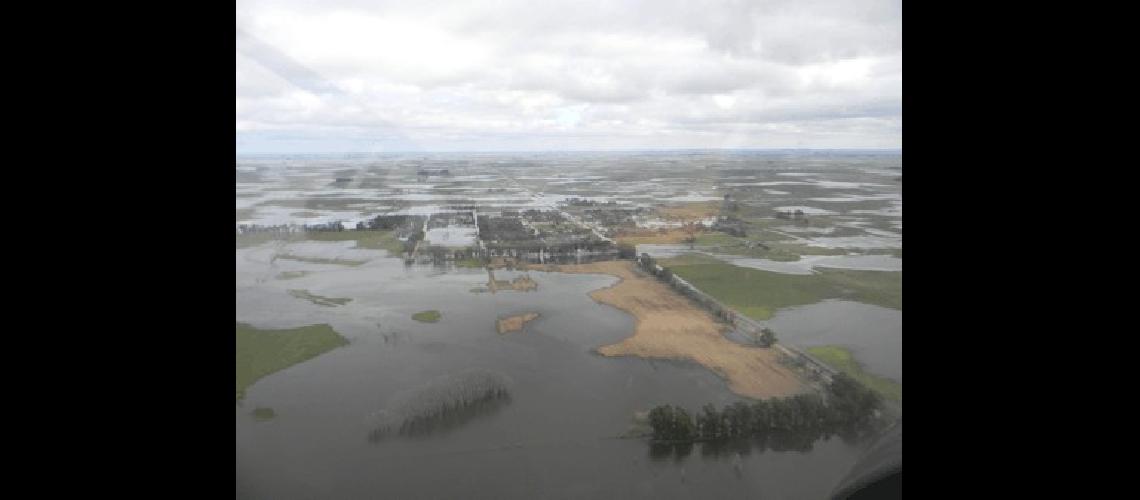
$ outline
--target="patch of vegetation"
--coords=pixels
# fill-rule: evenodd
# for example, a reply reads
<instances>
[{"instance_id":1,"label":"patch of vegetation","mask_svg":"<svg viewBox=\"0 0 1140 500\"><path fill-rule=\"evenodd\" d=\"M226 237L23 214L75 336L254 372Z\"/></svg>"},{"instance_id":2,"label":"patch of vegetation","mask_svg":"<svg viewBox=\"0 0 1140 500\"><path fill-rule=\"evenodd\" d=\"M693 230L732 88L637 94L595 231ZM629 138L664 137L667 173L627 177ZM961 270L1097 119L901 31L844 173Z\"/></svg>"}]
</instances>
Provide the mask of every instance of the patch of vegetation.
<instances>
[{"instance_id":1,"label":"patch of vegetation","mask_svg":"<svg viewBox=\"0 0 1140 500\"><path fill-rule=\"evenodd\" d=\"M332 349L348 344L347 340L326 324L318 324L283 330L272 330L260 329L237 321L236 330L236 384L238 401L243 398L246 389L258 380L268 375L317 356Z\"/></svg>"},{"instance_id":2,"label":"patch of vegetation","mask_svg":"<svg viewBox=\"0 0 1140 500\"><path fill-rule=\"evenodd\" d=\"M657 441L686 441L703 440L708 441L759 436L763 436L774 431L808 431L820 436L847 426L869 424L875 417L876 411L883 407L883 402L877 394L844 374L838 374L829 385L824 394L800 394L790 397L757 401L752 403L737 402L720 410L711 404L705 405L693 418L681 407L664 405L653 408L649 413L649 423L653 430L653 439Z\"/></svg>"},{"instance_id":3,"label":"patch of vegetation","mask_svg":"<svg viewBox=\"0 0 1140 500\"><path fill-rule=\"evenodd\" d=\"M402 256L404 252L404 243L397 238L395 231L370 230L345 230L343 231L313 231L297 233L273 232L250 232L237 235L237 248L245 248L259 245L271 241L291 242L308 241L356 241L355 249L378 249L388 250L392 256Z\"/></svg>"},{"instance_id":4,"label":"patch of vegetation","mask_svg":"<svg viewBox=\"0 0 1140 500\"><path fill-rule=\"evenodd\" d=\"M258 233L245 233L237 234L236 239L236 248L239 249L257 246L272 241L279 241L283 235L266 232L260 232Z\"/></svg>"},{"instance_id":5,"label":"patch of vegetation","mask_svg":"<svg viewBox=\"0 0 1140 500\"><path fill-rule=\"evenodd\" d=\"M690 221L719 215L721 203L720 201L703 201L701 202L691 202L675 205L659 206L655 210L661 217L666 219Z\"/></svg>"},{"instance_id":6,"label":"patch of vegetation","mask_svg":"<svg viewBox=\"0 0 1140 500\"><path fill-rule=\"evenodd\" d=\"M890 379L869 373L864 368L845 347L829 345L825 346L807 347L807 352L821 361L841 371L874 391L887 400L901 403L901 395L902 391L901 384Z\"/></svg>"},{"instance_id":7,"label":"patch of vegetation","mask_svg":"<svg viewBox=\"0 0 1140 500\"><path fill-rule=\"evenodd\" d=\"M691 253L686 253L676 257L660 259L659 263L663 266L668 267L709 264L725 264L724 261L705 254Z\"/></svg>"},{"instance_id":8,"label":"patch of vegetation","mask_svg":"<svg viewBox=\"0 0 1140 500\"><path fill-rule=\"evenodd\" d=\"M724 246L712 248L710 250L721 254L741 256L766 259L774 261L787 262L792 262L800 260L800 255L782 248L772 247L767 248L757 247L750 248L742 245L738 246Z\"/></svg>"},{"instance_id":9,"label":"patch of vegetation","mask_svg":"<svg viewBox=\"0 0 1140 500\"><path fill-rule=\"evenodd\" d=\"M730 235L720 232L706 232L696 236L695 244L704 246L715 245L743 245L743 243L746 239Z\"/></svg>"},{"instance_id":10,"label":"patch of vegetation","mask_svg":"<svg viewBox=\"0 0 1140 500\"><path fill-rule=\"evenodd\" d=\"M758 320L769 320L776 310L786 307L811 304L827 299L844 299L892 308L901 309L901 271L871 271L823 268L813 275L791 275L732 265L711 257L687 254L679 257L661 260L661 264L699 289L741 313Z\"/></svg>"},{"instance_id":11,"label":"patch of vegetation","mask_svg":"<svg viewBox=\"0 0 1140 500\"><path fill-rule=\"evenodd\" d=\"M380 413L378 425L369 435L369 440L373 442L379 441L394 433L402 435L420 435L447 429L461 425L476 417L496 410L510 401L509 389L512 384L510 379L500 373L482 370L470 370L465 372L441 376L414 390L397 396L389 407Z\"/></svg>"},{"instance_id":12,"label":"patch of vegetation","mask_svg":"<svg viewBox=\"0 0 1140 500\"><path fill-rule=\"evenodd\" d=\"M255 213L257 209L251 208L243 208L239 209L236 209L236 220L239 221L251 218Z\"/></svg>"},{"instance_id":13,"label":"patch of vegetation","mask_svg":"<svg viewBox=\"0 0 1140 500\"><path fill-rule=\"evenodd\" d=\"M312 257L300 256L289 254L277 254L274 259L284 259L310 263L340 265L351 266L355 267L365 263L368 261L360 261L344 259L333 259L317 257Z\"/></svg>"},{"instance_id":14,"label":"patch of vegetation","mask_svg":"<svg viewBox=\"0 0 1140 500\"><path fill-rule=\"evenodd\" d=\"M300 278L310 273L307 271L285 271L278 274L275 278L280 280L284 280Z\"/></svg>"},{"instance_id":15,"label":"patch of vegetation","mask_svg":"<svg viewBox=\"0 0 1140 500\"><path fill-rule=\"evenodd\" d=\"M484 262L480 259L476 258L468 258L455 261L455 265L458 267L469 268L481 268L485 266Z\"/></svg>"},{"instance_id":16,"label":"patch of vegetation","mask_svg":"<svg viewBox=\"0 0 1140 500\"><path fill-rule=\"evenodd\" d=\"M307 290L301 290L291 289L287 291L291 296L309 301L317 305L329 307L344 305L351 301L351 298L334 298L321 296L313 294Z\"/></svg>"},{"instance_id":17,"label":"patch of vegetation","mask_svg":"<svg viewBox=\"0 0 1140 500\"><path fill-rule=\"evenodd\" d=\"M252 414L257 420L262 421L267 421L272 419L276 417L275 411L271 408L262 408L260 407L253 410Z\"/></svg>"},{"instance_id":18,"label":"patch of vegetation","mask_svg":"<svg viewBox=\"0 0 1140 500\"><path fill-rule=\"evenodd\" d=\"M424 311L418 312L412 315L412 319L422 322L427 323L434 323L439 321L442 315L439 311L435 310Z\"/></svg>"},{"instance_id":19,"label":"patch of vegetation","mask_svg":"<svg viewBox=\"0 0 1140 500\"><path fill-rule=\"evenodd\" d=\"M619 244L628 245L651 244L674 244L683 243L685 239L689 237L691 233L679 228L671 228L663 230L639 230L635 232L623 232L616 235L615 238Z\"/></svg>"}]
</instances>

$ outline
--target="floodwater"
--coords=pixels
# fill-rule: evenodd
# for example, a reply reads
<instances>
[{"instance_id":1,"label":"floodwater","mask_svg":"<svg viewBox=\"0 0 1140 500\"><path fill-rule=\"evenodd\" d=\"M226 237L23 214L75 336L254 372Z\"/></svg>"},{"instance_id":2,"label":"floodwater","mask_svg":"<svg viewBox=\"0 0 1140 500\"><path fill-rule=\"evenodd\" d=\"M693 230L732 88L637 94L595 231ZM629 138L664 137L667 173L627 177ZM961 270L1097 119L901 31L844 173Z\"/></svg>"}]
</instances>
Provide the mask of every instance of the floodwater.
<instances>
[{"instance_id":1,"label":"floodwater","mask_svg":"<svg viewBox=\"0 0 1140 500\"><path fill-rule=\"evenodd\" d=\"M630 427L632 414L666 402L695 410L707 402L720 406L739 400L714 373L694 364L629 358L605 358L590 351L595 347L617 341L632 333L634 319L617 309L594 302L586 294L616 281L610 276L530 272L539 289L529 292L471 293L488 280L485 270L405 266L401 259L380 257L356 268L271 258L274 252L291 252L289 244L277 249L271 245L238 250L237 320L265 328L284 328L326 322L350 340L350 344L266 377L249 388L245 399L236 409L238 498L652 498L751 497L805 499L825 497L854 464L863 444L834 437L814 443L808 451L744 450L737 473L735 454L713 453L697 445L689 456L656 456L644 439L618 439ZM428 435L369 442L375 413L386 408L401 393L442 375L475 369L495 371L513 380L510 401L457 427ZM496 317L527 312L541 314L521 331L502 336L495 331ZM287 289L305 289L322 296L354 299L341 307L321 307L289 295ZM331 255L346 251L342 243L300 243L308 252ZM442 319L435 324L415 323L410 315L427 308L442 311ZM273 421L258 421L249 413L256 407L271 407L277 412ZM284 270L312 271L301 278L282 280L272 278ZM518 274L503 272L497 279L508 279Z\"/></svg>"},{"instance_id":2,"label":"floodwater","mask_svg":"<svg viewBox=\"0 0 1140 500\"><path fill-rule=\"evenodd\" d=\"M852 467L866 443L833 437L813 442L745 447L740 457L697 444L687 453L659 453L642 438L622 439L634 414L664 403L681 405L692 413L707 402L720 406L740 400L715 373L692 363L601 357L591 350L631 335L635 321L628 314L589 299L588 292L615 283L612 276L530 272L538 290L488 292L485 270L409 265L381 250L356 250L351 242L308 242L237 249L237 320L263 328L287 328L327 322L351 343L258 380L235 409L237 498L825 498ZM653 207L664 201L714 201L730 195L742 205L741 217L773 218L776 210L801 208L811 216L813 226L788 237L805 244L858 250L901 248L901 156L818 153L624 153L458 154L404 154L238 158L236 185L237 224L316 224L339 220L349 227L380 214L434 214L474 202L482 213L509 210L563 208L571 197L638 207ZM840 300L780 310L769 323L783 342L796 345L845 344L870 371L901 380L901 312ZM400 397L439 377L473 370L490 370L511 380L510 398L455 425L427 435L369 441L379 413L397 404ZM729 256L739 264L780 272L807 273L820 267L899 270L902 260L888 255L807 256L793 264ZM530 312L541 314L519 331L500 336L494 328L499 317ZM433 243L471 244L467 230L432 230L428 236ZM321 306L288 293L299 289L320 297L353 299L343 305ZM662 257L690 251L684 245L641 245L638 250ZM413 313L433 309L443 313L438 324L412 321ZM279 258L283 253L303 258L368 262L355 266ZM260 422L250 413L259 406L275 409L274 419ZM431 167L450 168L451 175L420 176L419 170ZM773 229L795 231L801 226L774 221ZM498 280L514 279L519 273L495 272Z\"/></svg>"},{"instance_id":3,"label":"floodwater","mask_svg":"<svg viewBox=\"0 0 1140 500\"><path fill-rule=\"evenodd\" d=\"M862 363L868 372L902 382L902 311L854 302L838 300L826 300L815 304L782 309L776 312L772 319L765 323L775 331L780 341L803 347L823 345L841 345L849 348L855 359Z\"/></svg>"},{"instance_id":4,"label":"floodwater","mask_svg":"<svg viewBox=\"0 0 1140 500\"><path fill-rule=\"evenodd\" d=\"M799 260L791 262L731 255L699 250L691 250L689 246L684 244L637 244L637 254L647 253L656 258L668 258L690 253L697 253L711 256L737 266L745 267L786 274L808 275L815 273L815 268L831 268L878 271L902 271L902 259L889 255L840 255L836 256L818 255L802 255Z\"/></svg>"}]
</instances>

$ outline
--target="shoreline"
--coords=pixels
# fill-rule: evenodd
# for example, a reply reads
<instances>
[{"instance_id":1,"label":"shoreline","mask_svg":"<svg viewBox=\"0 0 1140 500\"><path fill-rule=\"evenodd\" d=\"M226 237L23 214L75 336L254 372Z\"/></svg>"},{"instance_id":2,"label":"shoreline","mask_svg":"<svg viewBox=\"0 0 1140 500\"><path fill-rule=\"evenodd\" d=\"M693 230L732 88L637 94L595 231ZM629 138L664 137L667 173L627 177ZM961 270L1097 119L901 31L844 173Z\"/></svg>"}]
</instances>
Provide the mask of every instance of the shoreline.
<instances>
[{"instance_id":1,"label":"shoreline","mask_svg":"<svg viewBox=\"0 0 1140 500\"><path fill-rule=\"evenodd\" d=\"M712 371L727 382L729 390L738 395L755 399L789 396L809 390L810 386L789 368L780 364L778 353L772 349L744 346L724 337L725 326L716 320L706 311L654 278L637 274L631 261L601 261L584 264L527 265L528 270L559 272L574 274L605 274L617 277L618 281L612 285L591 291L588 295L596 302L609 305L635 317L633 334L618 342L593 348L594 352L607 357L631 356L645 358L692 361Z\"/></svg>"}]
</instances>

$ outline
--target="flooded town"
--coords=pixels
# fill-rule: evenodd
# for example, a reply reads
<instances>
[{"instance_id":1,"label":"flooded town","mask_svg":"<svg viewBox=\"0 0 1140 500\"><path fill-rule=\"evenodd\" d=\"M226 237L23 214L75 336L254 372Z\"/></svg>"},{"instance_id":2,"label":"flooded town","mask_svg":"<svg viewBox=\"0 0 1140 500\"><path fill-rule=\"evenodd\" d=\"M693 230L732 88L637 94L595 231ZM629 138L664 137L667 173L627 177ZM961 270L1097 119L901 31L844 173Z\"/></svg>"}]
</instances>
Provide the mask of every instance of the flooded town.
<instances>
[{"instance_id":1,"label":"flooded town","mask_svg":"<svg viewBox=\"0 0 1140 500\"><path fill-rule=\"evenodd\" d=\"M466 485L477 484L492 496L529 496L548 489L583 488L583 494L689 497L712 490L723 496L779 490L788 498L820 498L849 472L873 434L901 419L901 155L884 153L718 152L248 156L237 161L238 488L255 496L365 496L377 490L396 496L460 497ZM745 405L832 399L836 377L850 379L878 403L863 429L779 425L760 439L695 433L691 444L656 444L650 411L663 404L696 410L710 405L727 410ZM489 486L480 478L504 472L518 477ZM445 473L459 480L439 483L428 477ZM791 472L811 470L812 482Z\"/></svg>"}]
</instances>

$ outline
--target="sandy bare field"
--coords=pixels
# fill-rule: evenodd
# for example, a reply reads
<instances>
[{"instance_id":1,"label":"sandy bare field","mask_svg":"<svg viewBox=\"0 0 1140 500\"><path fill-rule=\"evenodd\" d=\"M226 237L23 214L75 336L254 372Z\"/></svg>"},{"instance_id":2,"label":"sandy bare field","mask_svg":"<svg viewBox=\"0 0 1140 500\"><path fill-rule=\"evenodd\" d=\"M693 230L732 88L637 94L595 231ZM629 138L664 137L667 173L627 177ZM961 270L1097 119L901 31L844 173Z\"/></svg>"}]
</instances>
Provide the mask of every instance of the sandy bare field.
<instances>
[{"instance_id":1,"label":"sandy bare field","mask_svg":"<svg viewBox=\"0 0 1140 500\"><path fill-rule=\"evenodd\" d=\"M534 313L524 313L526 314L516 315L498 319L497 324L497 329L500 334L517 331L521 330L526 323L538 318L540 314Z\"/></svg>"},{"instance_id":2,"label":"sandy bare field","mask_svg":"<svg viewBox=\"0 0 1140 500\"><path fill-rule=\"evenodd\" d=\"M707 231L696 229L691 232L682 228L671 228L669 229L659 229L655 230L645 229L633 231L620 231L615 237L619 243L632 244L676 244L683 243L685 239L691 236L702 234Z\"/></svg>"},{"instance_id":3,"label":"sandy bare field","mask_svg":"<svg viewBox=\"0 0 1140 500\"><path fill-rule=\"evenodd\" d=\"M576 265L550 265L531 268L572 273L603 273L620 277L621 281L610 287L591 292L590 296L597 301L624 310L637 318L634 335L616 344L599 347L596 351L606 356L638 356L652 358L680 359L694 361L712 370L727 380L731 391L741 395L754 398L782 397L806 390L806 386L794 372L780 364L776 350L740 345L725 338L722 333L726 326L718 322L704 310L656 279L639 273L632 261L607 261Z\"/></svg>"}]
</instances>

